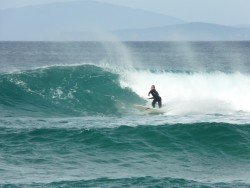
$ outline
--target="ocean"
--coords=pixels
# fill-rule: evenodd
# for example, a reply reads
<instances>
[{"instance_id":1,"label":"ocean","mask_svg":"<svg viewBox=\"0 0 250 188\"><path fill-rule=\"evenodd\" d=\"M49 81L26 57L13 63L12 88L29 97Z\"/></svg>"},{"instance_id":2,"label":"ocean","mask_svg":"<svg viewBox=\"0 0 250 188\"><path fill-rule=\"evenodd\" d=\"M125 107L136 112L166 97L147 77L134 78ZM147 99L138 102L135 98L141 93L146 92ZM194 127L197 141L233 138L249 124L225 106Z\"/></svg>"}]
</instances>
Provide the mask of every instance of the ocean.
<instances>
[{"instance_id":1,"label":"ocean","mask_svg":"<svg viewBox=\"0 0 250 188\"><path fill-rule=\"evenodd\" d=\"M0 187L150 187L250 187L250 42L56 42L0 42ZM134 108L134 104L151 105L147 95L153 83L162 98L164 114L158 115L149 115L141 113Z\"/></svg>"}]
</instances>

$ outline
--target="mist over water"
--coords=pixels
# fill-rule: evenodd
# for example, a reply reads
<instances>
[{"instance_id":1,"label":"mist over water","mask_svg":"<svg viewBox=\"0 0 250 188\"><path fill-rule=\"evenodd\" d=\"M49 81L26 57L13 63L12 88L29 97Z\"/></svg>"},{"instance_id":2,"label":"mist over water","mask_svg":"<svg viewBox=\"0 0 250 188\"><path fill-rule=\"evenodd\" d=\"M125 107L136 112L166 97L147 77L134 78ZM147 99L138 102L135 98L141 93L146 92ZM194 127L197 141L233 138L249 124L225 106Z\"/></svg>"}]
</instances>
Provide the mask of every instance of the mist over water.
<instances>
[{"instance_id":1,"label":"mist over water","mask_svg":"<svg viewBox=\"0 0 250 188\"><path fill-rule=\"evenodd\" d=\"M0 186L21 187L95 187L103 186L113 187L155 187L245 187L249 187L250 125L250 66L250 42L121 42L110 42L0 42L0 165ZM152 83L162 96L164 115L151 116L143 114L134 108L134 104L150 105L147 94Z\"/></svg>"}]
</instances>

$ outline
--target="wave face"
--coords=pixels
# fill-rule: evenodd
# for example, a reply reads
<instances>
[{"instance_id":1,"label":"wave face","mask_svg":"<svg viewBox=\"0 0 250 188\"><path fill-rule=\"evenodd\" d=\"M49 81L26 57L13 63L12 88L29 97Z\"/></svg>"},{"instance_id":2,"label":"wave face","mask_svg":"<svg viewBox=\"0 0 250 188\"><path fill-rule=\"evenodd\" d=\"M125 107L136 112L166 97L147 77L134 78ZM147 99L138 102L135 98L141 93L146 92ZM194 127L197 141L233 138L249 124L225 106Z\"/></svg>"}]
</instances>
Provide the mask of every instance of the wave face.
<instances>
[{"instance_id":1,"label":"wave face","mask_svg":"<svg viewBox=\"0 0 250 188\"><path fill-rule=\"evenodd\" d=\"M23 115L22 114L34 116L35 115L64 115L64 114L76 116L103 114L118 114L126 110L126 107L134 103L137 103L143 101L137 95L127 88L121 88L119 82L119 75L106 71L103 69L96 66L88 65L83 65L81 66L57 66L15 73L1 74L0 77L0 105L6 109L17 114Z\"/></svg>"}]
</instances>

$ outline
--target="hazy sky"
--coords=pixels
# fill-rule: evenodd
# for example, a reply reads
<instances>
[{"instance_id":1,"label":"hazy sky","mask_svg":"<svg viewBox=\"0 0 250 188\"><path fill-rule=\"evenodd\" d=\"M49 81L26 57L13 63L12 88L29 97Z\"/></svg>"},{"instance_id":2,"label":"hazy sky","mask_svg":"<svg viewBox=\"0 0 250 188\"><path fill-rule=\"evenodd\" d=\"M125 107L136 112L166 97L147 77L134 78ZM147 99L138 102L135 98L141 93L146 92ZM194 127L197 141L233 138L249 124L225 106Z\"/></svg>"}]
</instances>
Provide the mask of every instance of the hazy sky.
<instances>
[{"instance_id":1,"label":"hazy sky","mask_svg":"<svg viewBox=\"0 0 250 188\"><path fill-rule=\"evenodd\" d=\"M250 25L250 0L95 0L101 2L106 2L114 4L122 5L130 7L143 9L164 14L182 19L186 21L194 21L215 23L229 25ZM73 0L0 0L0 9L30 5L47 3L63 1L75 1Z\"/></svg>"}]
</instances>

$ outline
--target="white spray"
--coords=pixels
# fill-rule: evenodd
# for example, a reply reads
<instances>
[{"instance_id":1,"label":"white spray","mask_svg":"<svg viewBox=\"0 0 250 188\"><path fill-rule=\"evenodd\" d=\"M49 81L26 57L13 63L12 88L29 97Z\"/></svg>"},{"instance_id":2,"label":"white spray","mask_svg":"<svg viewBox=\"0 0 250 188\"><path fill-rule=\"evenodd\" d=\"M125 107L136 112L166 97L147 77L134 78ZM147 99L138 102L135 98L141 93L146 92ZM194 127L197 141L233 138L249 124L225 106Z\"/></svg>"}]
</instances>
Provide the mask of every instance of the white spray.
<instances>
[{"instance_id":1,"label":"white spray","mask_svg":"<svg viewBox=\"0 0 250 188\"><path fill-rule=\"evenodd\" d=\"M140 96L146 99L150 84L154 84L159 92L163 100L163 103L169 114L212 114L216 113L223 114L233 113L239 111L250 112L250 75L245 75L240 73L228 74L220 72L212 73L195 73L191 74L183 73L174 73L166 72L154 73L147 71L131 71L126 73L126 76L122 76L120 81L122 86L130 88Z\"/></svg>"}]
</instances>

